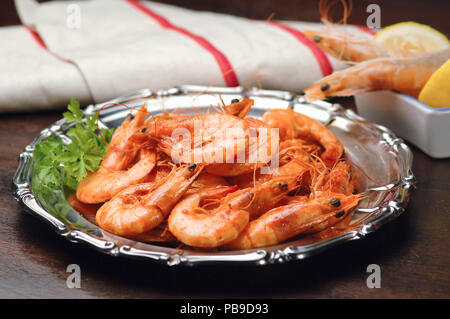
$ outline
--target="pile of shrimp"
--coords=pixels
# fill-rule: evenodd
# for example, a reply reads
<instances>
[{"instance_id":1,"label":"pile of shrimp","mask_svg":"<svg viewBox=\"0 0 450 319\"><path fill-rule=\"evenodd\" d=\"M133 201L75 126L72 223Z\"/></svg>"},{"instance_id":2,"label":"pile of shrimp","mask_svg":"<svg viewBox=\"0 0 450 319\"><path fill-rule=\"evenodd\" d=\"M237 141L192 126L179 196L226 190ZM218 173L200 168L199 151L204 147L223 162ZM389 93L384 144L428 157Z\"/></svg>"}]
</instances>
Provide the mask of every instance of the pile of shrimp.
<instances>
[{"instance_id":1,"label":"pile of shrimp","mask_svg":"<svg viewBox=\"0 0 450 319\"><path fill-rule=\"evenodd\" d=\"M404 44L395 49L384 47L372 38L359 37L352 34L345 29L338 26L339 22L345 24L352 8L352 2L340 1L344 9L344 18L336 23L329 22L328 13L330 8L339 2L335 0L331 1L321 0L319 8L325 28L321 31L313 30L302 31L305 35L327 53L351 65L352 66L325 77L304 90L306 97L311 100L315 100L333 97L351 96L362 92L382 90L395 90L417 98L421 90L434 72L450 58L450 46L442 50L429 53L419 49L406 49Z\"/></svg>"},{"instance_id":2,"label":"pile of shrimp","mask_svg":"<svg viewBox=\"0 0 450 319\"><path fill-rule=\"evenodd\" d=\"M80 182L75 194L68 199L73 208L109 233L144 242L160 242L203 249L237 250L275 245L300 235L321 233L335 227L345 228L351 221L353 211L362 196L356 192L357 181L344 154L344 147L328 128L313 119L289 109L269 109L260 120L247 115L254 102L251 98L233 99L227 106L224 102L212 112L190 115L165 112L152 117L144 106L125 119L115 132L108 146L107 154L97 171L89 174ZM261 148L270 142L269 154L251 162L247 159L253 145L247 135L239 145L223 145L224 141L215 138L217 132L238 128L245 130L277 129L278 138L264 138L256 133L256 149ZM193 133L194 129L201 131L202 140L186 144L195 156L177 157L173 152L182 141L173 135L178 128ZM213 161L204 160L207 156L224 154L224 147L233 150L224 157ZM241 152L246 155L245 161L239 162L235 159ZM273 161L279 164L275 167L268 168Z\"/></svg>"}]
</instances>

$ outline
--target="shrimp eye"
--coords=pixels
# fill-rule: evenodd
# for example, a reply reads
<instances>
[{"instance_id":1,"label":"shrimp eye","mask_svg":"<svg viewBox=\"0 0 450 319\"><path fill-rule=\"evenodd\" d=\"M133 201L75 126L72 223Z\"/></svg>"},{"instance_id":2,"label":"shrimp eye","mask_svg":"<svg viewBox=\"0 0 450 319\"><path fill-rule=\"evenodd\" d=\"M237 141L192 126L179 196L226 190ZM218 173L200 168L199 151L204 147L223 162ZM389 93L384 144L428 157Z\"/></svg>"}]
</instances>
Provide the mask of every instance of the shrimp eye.
<instances>
[{"instance_id":1,"label":"shrimp eye","mask_svg":"<svg viewBox=\"0 0 450 319\"><path fill-rule=\"evenodd\" d=\"M234 103L238 103L239 101L239 99L232 99L231 101L232 105Z\"/></svg>"},{"instance_id":2,"label":"shrimp eye","mask_svg":"<svg viewBox=\"0 0 450 319\"><path fill-rule=\"evenodd\" d=\"M345 213L345 211L342 211L338 213L334 216L337 218L338 218L342 217Z\"/></svg>"},{"instance_id":3,"label":"shrimp eye","mask_svg":"<svg viewBox=\"0 0 450 319\"><path fill-rule=\"evenodd\" d=\"M339 207L341 204L340 200L338 199L334 199L333 201L332 199L331 205L335 207Z\"/></svg>"},{"instance_id":4,"label":"shrimp eye","mask_svg":"<svg viewBox=\"0 0 450 319\"><path fill-rule=\"evenodd\" d=\"M295 190L290 191L287 195L291 197L295 196L297 194L297 190L293 189Z\"/></svg>"},{"instance_id":5,"label":"shrimp eye","mask_svg":"<svg viewBox=\"0 0 450 319\"><path fill-rule=\"evenodd\" d=\"M147 128L143 128L141 131L141 133L145 133L147 130Z\"/></svg>"},{"instance_id":6,"label":"shrimp eye","mask_svg":"<svg viewBox=\"0 0 450 319\"><path fill-rule=\"evenodd\" d=\"M135 116L133 114L129 113L126 117L126 119L128 119L133 120Z\"/></svg>"},{"instance_id":7,"label":"shrimp eye","mask_svg":"<svg viewBox=\"0 0 450 319\"><path fill-rule=\"evenodd\" d=\"M321 91L325 91L329 89L329 87L330 87L328 83L323 83L321 86Z\"/></svg>"},{"instance_id":8,"label":"shrimp eye","mask_svg":"<svg viewBox=\"0 0 450 319\"><path fill-rule=\"evenodd\" d=\"M313 41L317 43L319 43L321 41L321 37L318 35L314 35L313 37Z\"/></svg>"},{"instance_id":9,"label":"shrimp eye","mask_svg":"<svg viewBox=\"0 0 450 319\"><path fill-rule=\"evenodd\" d=\"M188 169L191 171L195 170L197 166L196 164L192 164L188 166Z\"/></svg>"},{"instance_id":10,"label":"shrimp eye","mask_svg":"<svg viewBox=\"0 0 450 319\"><path fill-rule=\"evenodd\" d=\"M288 187L288 185L286 184L281 184L279 185L282 191L287 191Z\"/></svg>"}]
</instances>

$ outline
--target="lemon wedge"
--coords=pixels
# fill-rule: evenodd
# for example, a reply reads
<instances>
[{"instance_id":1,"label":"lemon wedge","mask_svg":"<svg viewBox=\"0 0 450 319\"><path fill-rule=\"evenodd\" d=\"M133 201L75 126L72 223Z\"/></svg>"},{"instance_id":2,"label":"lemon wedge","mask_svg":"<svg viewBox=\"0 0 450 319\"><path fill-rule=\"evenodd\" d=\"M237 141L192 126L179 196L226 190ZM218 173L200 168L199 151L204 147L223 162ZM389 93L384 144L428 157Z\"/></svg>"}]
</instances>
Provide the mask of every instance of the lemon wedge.
<instances>
[{"instance_id":1,"label":"lemon wedge","mask_svg":"<svg viewBox=\"0 0 450 319\"><path fill-rule=\"evenodd\" d=\"M422 89L419 95L418 99L423 103L434 108L450 107L450 59L437 70L432 74L430 78Z\"/></svg>"},{"instance_id":2,"label":"lemon wedge","mask_svg":"<svg viewBox=\"0 0 450 319\"><path fill-rule=\"evenodd\" d=\"M375 35L375 40L382 45L392 55L396 54L407 56L405 55L410 55L426 53L437 51L445 48L450 45L450 43L446 36L438 31L427 25L421 24L414 22L401 22L384 28Z\"/></svg>"}]
</instances>

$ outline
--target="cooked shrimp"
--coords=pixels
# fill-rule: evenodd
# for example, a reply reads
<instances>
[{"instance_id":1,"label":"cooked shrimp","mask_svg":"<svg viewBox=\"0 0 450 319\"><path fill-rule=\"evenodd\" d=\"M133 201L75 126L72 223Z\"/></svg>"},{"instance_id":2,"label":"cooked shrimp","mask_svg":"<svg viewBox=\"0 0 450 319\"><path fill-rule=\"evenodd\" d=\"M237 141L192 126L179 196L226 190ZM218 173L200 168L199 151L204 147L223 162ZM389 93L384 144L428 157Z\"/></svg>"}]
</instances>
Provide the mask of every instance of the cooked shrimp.
<instances>
[{"instance_id":1,"label":"cooked shrimp","mask_svg":"<svg viewBox=\"0 0 450 319\"><path fill-rule=\"evenodd\" d=\"M232 176L252 171L255 166L259 167L265 165L272 159L272 155L277 153L278 147L278 142L268 126L260 120L246 116L254 102L251 98L247 98L239 102L235 102L226 106L217 113L198 114L190 116L185 116L166 120L150 119L146 123L148 129L136 133L133 139L136 142L144 142L149 139L159 141L158 147L175 161L187 164L194 163L208 165L204 168L208 173L223 176Z\"/></svg>"},{"instance_id":2,"label":"cooked shrimp","mask_svg":"<svg viewBox=\"0 0 450 319\"><path fill-rule=\"evenodd\" d=\"M306 30L301 32L308 38L313 41L327 53L343 61L360 62L381 57L387 56L386 52L382 46L378 44L375 40L367 38L360 38L350 34L348 31L333 27L335 28L329 28L325 31L320 31Z\"/></svg>"},{"instance_id":3,"label":"cooked shrimp","mask_svg":"<svg viewBox=\"0 0 450 319\"><path fill-rule=\"evenodd\" d=\"M346 196L341 194L334 194L333 198L321 197L274 208L255 220L250 222L247 226L234 241L230 242L226 247L232 249L245 249L262 247L275 245L284 241L297 235L317 232L337 223L344 218L349 212L353 208L357 205L360 197L357 195Z\"/></svg>"},{"instance_id":4,"label":"cooked shrimp","mask_svg":"<svg viewBox=\"0 0 450 319\"><path fill-rule=\"evenodd\" d=\"M143 148L140 152L139 160L128 170L112 170L103 166L96 172L90 173L79 183L76 193L77 198L82 202L88 204L96 204L104 202L110 199L116 194L125 188L143 181L152 170L155 164L155 154L153 150Z\"/></svg>"},{"instance_id":5,"label":"cooked shrimp","mask_svg":"<svg viewBox=\"0 0 450 319\"><path fill-rule=\"evenodd\" d=\"M194 134L194 129L197 129L207 137L213 136L218 130L226 128L235 128L246 129L244 120L238 117L223 111L225 112L213 113L207 113L191 115L190 116L186 115L165 120L157 120L149 119L146 124L150 128L144 132L144 136L171 136L176 129L183 128L187 129L190 133ZM238 110L234 108L233 112L238 112ZM134 134L138 137L139 137L139 134Z\"/></svg>"},{"instance_id":6,"label":"cooked shrimp","mask_svg":"<svg viewBox=\"0 0 450 319\"><path fill-rule=\"evenodd\" d=\"M182 167L174 171L165 179L156 183L146 183L129 186L117 194L109 201L102 206L97 213L96 218L98 224L102 229L121 236L132 236L144 233L158 226L170 212L173 207L186 192L202 169L197 168L197 165L193 165Z\"/></svg>"},{"instance_id":7,"label":"cooked shrimp","mask_svg":"<svg viewBox=\"0 0 450 319\"><path fill-rule=\"evenodd\" d=\"M252 171L255 167L260 167L267 164L278 151L278 142L277 137L264 122L251 118L242 119L231 115L218 113L208 114L202 114L178 121L165 121L157 124L156 134L159 141L158 147L175 161L185 163L200 163L207 165L205 169L208 173L223 176L233 176ZM180 142L179 136L172 136L176 129L187 130L188 136L182 136L183 140ZM148 134L155 135L154 131L150 130Z\"/></svg>"},{"instance_id":8,"label":"cooked shrimp","mask_svg":"<svg viewBox=\"0 0 450 319\"><path fill-rule=\"evenodd\" d=\"M305 115L295 112L291 109L272 109L263 114L263 121L272 127L278 128L279 130L280 140L300 138L317 142L324 148L324 152L321 154L321 158L327 166L331 166L342 156L344 149L342 145L336 137L325 126Z\"/></svg>"},{"instance_id":9,"label":"cooked shrimp","mask_svg":"<svg viewBox=\"0 0 450 319\"><path fill-rule=\"evenodd\" d=\"M381 90L396 90L412 96L417 97L420 91L428 80L433 72L435 71L450 58L450 47L443 50L427 54L405 58L396 58L390 57L371 60L332 74L315 83L305 91L306 97L312 100L323 99L327 97L340 96L350 96L361 92Z\"/></svg>"},{"instance_id":10,"label":"cooked shrimp","mask_svg":"<svg viewBox=\"0 0 450 319\"><path fill-rule=\"evenodd\" d=\"M215 188L210 188L187 196L177 204L170 214L168 223L170 232L181 241L186 244L197 247L217 247L225 244L235 239L249 221L259 216L263 213L272 208L291 190L297 188L298 176L284 176L260 184L254 187L238 190L237 186L226 186ZM201 208L203 201L214 199L217 201L210 203L217 205L212 209ZM231 192L223 198L224 193L228 193Z\"/></svg>"},{"instance_id":11,"label":"cooked shrimp","mask_svg":"<svg viewBox=\"0 0 450 319\"><path fill-rule=\"evenodd\" d=\"M286 196L280 203L280 205L287 205L300 202L304 202L317 197L324 197L333 198L334 194L350 195L354 194L355 186L354 188L355 180L352 175L352 171L348 163L344 161L339 161L332 169L324 168L322 171L312 170L313 173L316 173L311 184L311 192L309 196L302 195L290 196ZM352 211L347 216L331 227L342 230L346 228L349 224L352 218Z\"/></svg>"},{"instance_id":12,"label":"cooked shrimp","mask_svg":"<svg viewBox=\"0 0 450 319\"><path fill-rule=\"evenodd\" d=\"M173 209L169 217L168 222L169 231L179 240L188 245L196 247L206 247L210 248L219 246L229 242L236 238L248 223L249 219L249 211L242 209L251 202L252 196L250 192L236 191L238 186L225 186L218 188L211 188L189 195L177 204ZM214 199L218 201L218 207L208 210L201 208L203 202Z\"/></svg>"},{"instance_id":13,"label":"cooked shrimp","mask_svg":"<svg viewBox=\"0 0 450 319\"><path fill-rule=\"evenodd\" d=\"M186 163L194 163L195 161L204 161L205 159L225 163L235 158L239 152L243 152L248 144L245 134L240 134L240 139L238 144L233 140L226 140L226 133L245 133L248 127L245 124L244 120L231 115L219 113L207 113L205 114L199 114L186 118L156 122L156 128L148 130L144 133L136 135L138 139L146 136L150 138L159 140L158 147L175 161ZM181 135L177 137L177 133L183 134L188 132L188 136ZM228 146L225 142L234 142ZM235 151L236 145L240 147ZM183 142L179 141L182 136Z\"/></svg>"},{"instance_id":14,"label":"cooked shrimp","mask_svg":"<svg viewBox=\"0 0 450 319\"><path fill-rule=\"evenodd\" d=\"M106 155L99 168L103 168L111 170L123 170L127 168L135 158L138 151L144 145L136 145L132 140L132 136L143 126L148 113L144 104L137 112L134 116L130 115L124 121L115 131L108 146L108 150Z\"/></svg>"}]
</instances>

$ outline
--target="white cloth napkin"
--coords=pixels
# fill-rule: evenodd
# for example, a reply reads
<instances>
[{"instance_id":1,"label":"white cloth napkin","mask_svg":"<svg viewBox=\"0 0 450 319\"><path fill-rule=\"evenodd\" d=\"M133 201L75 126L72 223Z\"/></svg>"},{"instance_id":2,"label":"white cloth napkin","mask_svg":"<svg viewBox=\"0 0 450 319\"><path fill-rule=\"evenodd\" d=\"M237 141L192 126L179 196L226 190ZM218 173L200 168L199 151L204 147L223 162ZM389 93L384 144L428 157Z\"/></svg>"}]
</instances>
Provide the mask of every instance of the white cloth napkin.
<instances>
[{"instance_id":1,"label":"white cloth napkin","mask_svg":"<svg viewBox=\"0 0 450 319\"><path fill-rule=\"evenodd\" d=\"M257 78L265 89L299 91L324 76L324 73L345 67L342 63L322 52L317 46L299 38L298 30L323 27L319 24L295 22L277 22L257 21L223 14L195 11L147 1L107 0L97 0L73 2L53 1L39 4L33 0L16 0L16 7L23 24L32 27L44 42L46 48L41 46L24 26L0 28L0 36L9 45L0 47L0 111L23 110L38 108L50 108L65 105L72 96L86 103L104 101L142 88L161 89L183 84L213 85L218 86L257 85ZM357 27L351 31L364 35Z\"/></svg>"},{"instance_id":2,"label":"white cloth napkin","mask_svg":"<svg viewBox=\"0 0 450 319\"><path fill-rule=\"evenodd\" d=\"M49 109L67 104L72 95L84 103L88 103L91 99L86 85L80 73L75 65L65 62L50 54L39 45L30 32L24 26L0 27L0 38L2 42L0 49L0 112L31 110L42 109Z\"/></svg>"}]
</instances>

